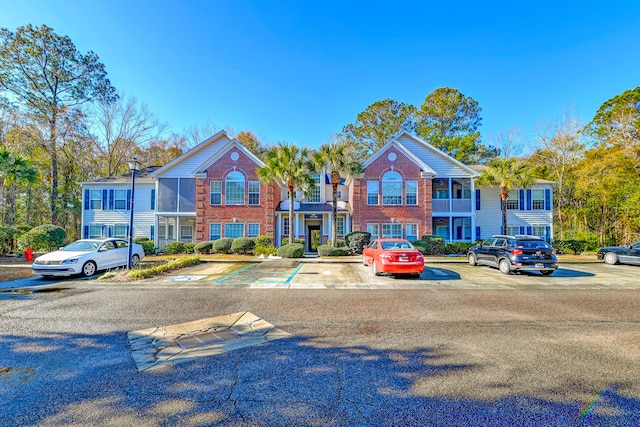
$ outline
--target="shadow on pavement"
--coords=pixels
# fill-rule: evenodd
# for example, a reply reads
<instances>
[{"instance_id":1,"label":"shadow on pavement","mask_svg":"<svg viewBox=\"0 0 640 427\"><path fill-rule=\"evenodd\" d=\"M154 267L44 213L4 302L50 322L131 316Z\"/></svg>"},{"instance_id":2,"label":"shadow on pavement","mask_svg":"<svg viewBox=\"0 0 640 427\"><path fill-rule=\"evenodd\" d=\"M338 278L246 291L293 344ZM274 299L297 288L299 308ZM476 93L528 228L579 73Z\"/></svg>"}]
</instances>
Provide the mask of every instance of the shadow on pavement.
<instances>
[{"instance_id":1,"label":"shadow on pavement","mask_svg":"<svg viewBox=\"0 0 640 427\"><path fill-rule=\"evenodd\" d=\"M578 378L542 392L532 387L532 394L523 393L506 379L480 384L459 384L465 374L482 368L471 363L451 364L445 361L447 354L443 349L419 348L407 350L373 348L365 346L332 346L310 337L299 336L212 357L206 357L158 371L138 373L131 355L125 332L100 335L51 333L35 338L6 333L0 337L0 408L5 425L250 425L263 426L306 425L366 425L387 426L410 425L521 425L525 426L614 425L636 425L640 423L640 400L623 395L625 383L613 381L599 389L587 378ZM460 394L447 394L447 382L456 383L464 392ZM586 393L594 398L588 401L576 399ZM492 387L501 389L497 398Z\"/></svg>"}]
</instances>

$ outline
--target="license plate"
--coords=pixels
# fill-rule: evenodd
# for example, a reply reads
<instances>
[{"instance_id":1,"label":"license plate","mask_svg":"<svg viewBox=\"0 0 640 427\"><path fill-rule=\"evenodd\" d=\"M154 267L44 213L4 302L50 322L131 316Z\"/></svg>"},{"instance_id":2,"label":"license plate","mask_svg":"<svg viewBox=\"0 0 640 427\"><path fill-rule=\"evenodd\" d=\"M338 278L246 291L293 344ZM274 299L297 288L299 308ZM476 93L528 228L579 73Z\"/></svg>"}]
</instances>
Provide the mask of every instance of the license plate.
<instances>
[{"instance_id":1,"label":"license plate","mask_svg":"<svg viewBox=\"0 0 640 427\"><path fill-rule=\"evenodd\" d=\"M543 268L544 266L544 264L540 263L536 263L535 266L537 268Z\"/></svg>"},{"instance_id":2,"label":"license plate","mask_svg":"<svg viewBox=\"0 0 640 427\"><path fill-rule=\"evenodd\" d=\"M409 260L409 258L405 256L406 257L401 257L403 256L399 257L399 261L402 262L408 262Z\"/></svg>"}]
</instances>

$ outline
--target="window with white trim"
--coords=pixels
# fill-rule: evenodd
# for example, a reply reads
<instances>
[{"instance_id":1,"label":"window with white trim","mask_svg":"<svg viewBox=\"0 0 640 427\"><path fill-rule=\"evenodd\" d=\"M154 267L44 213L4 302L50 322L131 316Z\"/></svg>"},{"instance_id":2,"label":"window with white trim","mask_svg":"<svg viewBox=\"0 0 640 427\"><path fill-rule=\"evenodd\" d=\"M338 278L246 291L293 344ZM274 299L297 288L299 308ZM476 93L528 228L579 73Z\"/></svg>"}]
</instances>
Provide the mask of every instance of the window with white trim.
<instances>
[{"instance_id":1,"label":"window with white trim","mask_svg":"<svg viewBox=\"0 0 640 427\"><path fill-rule=\"evenodd\" d=\"M89 226L89 234L88 238L99 238L103 237L102 234L102 226L100 225L91 225L93 226Z\"/></svg>"},{"instance_id":2,"label":"window with white trim","mask_svg":"<svg viewBox=\"0 0 640 427\"><path fill-rule=\"evenodd\" d=\"M402 238L402 223L386 223L382 225L382 238Z\"/></svg>"},{"instance_id":3,"label":"window with white trim","mask_svg":"<svg viewBox=\"0 0 640 427\"><path fill-rule=\"evenodd\" d=\"M320 174L314 174L313 177L314 184L311 188L309 193L306 198L309 203L320 203L321 201L321 193L320 178Z\"/></svg>"},{"instance_id":4,"label":"window with white trim","mask_svg":"<svg viewBox=\"0 0 640 427\"><path fill-rule=\"evenodd\" d=\"M371 239L372 241L379 238L379 224L375 223L368 223L367 226L367 232L371 234Z\"/></svg>"},{"instance_id":5,"label":"window with white trim","mask_svg":"<svg viewBox=\"0 0 640 427\"><path fill-rule=\"evenodd\" d=\"M532 229L532 234L539 237L545 238L549 237L547 235L547 231L545 226L533 226Z\"/></svg>"},{"instance_id":6,"label":"window with white trim","mask_svg":"<svg viewBox=\"0 0 640 427\"><path fill-rule=\"evenodd\" d=\"M193 226L191 225L181 225L180 228L180 240L187 241L189 241L193 239Z\"/></svg>"},{"instance_id":7,"label":"window with white trim","mask_svg":"<svg viewBox=\"0 0 640 427\"><path fill-rule=\"evenodd\" d=\"M259 235L260 235L260 224L258 223L249 223L247 226L247 236L250 237L255 237Z\"/></svg>"},{"instance_id":8,"label":"window with white trim","mask_svg":"<svg viewBox=\"0 0 640 427\"><path fill-rule=\"evenodd\" d=\"M125 189L116 189L114 192L114 209L119 210L126 210L127 204L127 190Z\"/></svg>"},{"instance_id":9,"label":"window with white trim","mask_svg":"<svg viewBox=\"0 0 640 427\"><path fill-rule=\"evenodd\" d=\"M248 184L248 201L249 205L259 205L260 203L260 182L258 181L249 181Z\"/></svg>"},{"instance_id":10,"label":"window with white trim","mask_svg":"<svg viewBox=\"0 0 640 427\"><path fill-rule=\"evenodd\" d=\"M227 238L233 238L244 237L244 224L242 223L225 223L224 237Z\"/></svg>"},{"instance_id":11,"label":"window with white trim","mask_svg":"<svg viewBox=\"0 0 640 427\"><path fill-rule=\"evenodd\" d=\"M221 224L219 223L210 223L210 227L209 240L214 241L212 240L217 240L221 238Z\"/></svg>"},{"instance_id":12,"label":"window with white trim","mask_svg":"<svg viewBox=\"0 0 640 427\"><path fill-rule=\"evenodd\" d=\"M506 201L506 203L507 209L511 210L515 210L519 209L519 191L515 190L509 191L509 195Z\"/></svg>"},{"instance_id":13,"label":"window with white trim","mask_svg":"<svg viewBox=\"0 0 640 427\"><path fill-rule=\"evenodd\" d=\"M245 202L245 179L243 174L237 171L235 171L228 174L225 181L225 205L243 205ZM225 235L226 238L226 232Z\"/></svg>"},{"instance_id":14,"label":"window with white trim","mask_svg":"<svg viewBox=\"0 0 640 427\"><path fill-rule=\"evenodd\" d=\"M289 235L289 224L290 224L288 215L286 216L282 216L282 235L287 236Z\"/></svg>"},{"instance_id":15,"label":"window with white trim","mask_svg":"<svg viewBox=\"0 0 640 427\"><path fill-rule=\"evenodd\" d=\"M113 236L111 237L123 238L127 238L128 236L128 225L114 225L113 228Z\"/></svg>"},{"instance_id":16,"label":"window with white trim","mask_svg":"<svg viewBox=\"0 0 640 427\"><path fill-rule=\"evenodd\" d=\"M377 181L368 181L367 184L367 204L370 205L378 205L379 203L379 182Z\"/></svg>"},{"instance_id":17,"label":"window with white trim","mask_svg":"<svg viewBox=\"0 0 640 427\"><path fill-rule=\"evenodd\" d=\"M220 181L211 181L210 184L210 204L213 205L221 205L222 203L222 182Z\"/></svg>"},{"instance_id":18,"label":"window with white trim","mask_svg":"<svg viewBox=\"0 0 640 427\"><path fill-rule=\"evenodd\" d=\"M345 218L343 217L337 217L336 220L336 231L337 235L344 235Z\"/></svg>"},{"instance_id":19,"label":"window with white trim","mask_svg":"<svg viewBox=\"0 0 640 427\"><path fill-rule=\"evenodd\" d=\"M90 190L89 199L90 197L90 202L89 207L93 210L97 210L102 209L102 190Z\"/></svg>"},{"instance_id":20,"label":"window with white trim","mask_svg":"<svg viewBox=\"0 0 640 427\"><path fill-rule=\"evenodd\" d=\"M382 205L402 205L402 179L401 175L397 172L393 171L389 171L383 175L382 184Z\"/></svg>"},{"instance_id":21,"label":"window with white trim","mask_svg":"<svg viewBox=\"0 0 640 427\"><path fill-rule=\"evenodd\" d=\"M410 241L417 241L418 239L418 224L416 223L407 223L405 227L406 229L406 239Z\"/></svg>"},{"instance_id":22,"label":"window with white trim","mask_svg":"<svg viewBox=\"0 0 640 427\"><path fill-rule=\"evenodd\" d=\"M407 205L417 205L417 200L418 182L416 181L406 181L405 190L406 196L405 200Z\"/></svg>"},{"instance_id":23,"label":"window with white trim","mask_svg":"<svg viewBox=\"0 0 640 427\"><path fill-rule=\"evenodd\" d=\"M532 191L531 189L532 205L532 209L535 210L544 210L545 208L545 193L543 189L533 189Z\"/></svg>"},{"instance_id":24,"label":"window with white trim","mask_svg":"<svg viewBox=\"0 0 640 427\"><path fill-rule=\"evenodd\" d=\"M520 227L518 226L507 226L507 234L510 235L516 235L521 234L520 231Z\"/></svg>"}]
</instances>

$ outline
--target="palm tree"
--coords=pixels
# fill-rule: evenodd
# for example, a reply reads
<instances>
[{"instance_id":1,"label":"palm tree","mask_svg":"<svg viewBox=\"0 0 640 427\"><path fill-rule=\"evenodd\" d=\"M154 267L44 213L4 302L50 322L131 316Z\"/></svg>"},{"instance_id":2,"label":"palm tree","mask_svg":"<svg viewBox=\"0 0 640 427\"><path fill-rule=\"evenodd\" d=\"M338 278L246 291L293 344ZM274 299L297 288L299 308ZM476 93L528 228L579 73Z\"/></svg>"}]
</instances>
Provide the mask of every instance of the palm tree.
<instances>
[{"instance_id":1,"label":"palm tree","mask_svg":"<svg viewBox=\"0 0 640 427\"><path fill-rule=\"evenodd\" d=\"M337 190L342 175L353 175L362 172L362 166L358 156L356 155L354 145L344 141L340 141L322 145L318 151L314 153L314 163L317 171L320 172L324 169L330 174L332 187L332 221L331 240L333 248L337 246Z\"/></svg>"},{"instance_id":2,"label":"palm tree","mask_svg":"<svg viewBox=\"0 0 640 427\"><path fill-rule=\"evenodd\" d=\"M257 172L261 180L266 183L276 182L280 182L285 184L287 188L290 202L289 207L289 244L292 244L294 238L293 223L295 192L296 189L306 193L313 182L312 177L313 166L311 162L311 154L308 148L299 148L293 144L285 143L279 143L267 153L264 160L265 166L258 168Z\"/></svg>"},{"instance_id":3,"label":"palm tree","mask_svg":"<svg viewBox=\"0 0 640 427\"><path fill-rule=\"evenodd\" d=\"M515 158L498 158L487 163L487 169L483 171L477 181L478 185L489 186L497 186L500 192L502 212L502 221L503 233L507 233L507 199L512 188L516 187L525 188L529 187L534 183L535 179L532 174L531 168L522 160Z\"/></svg>"}]
</instances>

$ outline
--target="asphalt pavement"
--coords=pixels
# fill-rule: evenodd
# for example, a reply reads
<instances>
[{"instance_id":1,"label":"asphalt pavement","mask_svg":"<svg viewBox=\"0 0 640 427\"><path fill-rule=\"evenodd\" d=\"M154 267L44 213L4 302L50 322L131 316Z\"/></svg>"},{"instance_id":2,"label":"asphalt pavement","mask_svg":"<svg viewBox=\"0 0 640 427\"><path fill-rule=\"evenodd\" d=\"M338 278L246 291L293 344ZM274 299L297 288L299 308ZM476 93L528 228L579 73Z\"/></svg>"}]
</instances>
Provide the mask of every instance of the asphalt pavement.
<instances>
[{"instance_id":1,"label":"asphalt pavement","mask_svg":"<svg viewBox=\"0 0 640 427\"><path fill-rule=\"evenodd\" d=\"M430 263L422 278L374 277L370 270L358 264L305 263L291 278L287 271L264 271L238 284L215 283L248 266L244 263L209 263L157 278L134 282L114 283L90 279L55 280L31 279L28 286L0 293L0 412L3 425L268 426L629 426L640 425L640 290L637 267L604 265L599 263L566 265L550 278L534 274L504 276L498 270L461 263ZM221 333L221 327L260 333L257 322L278 331L278 338L213 353L206 351L222 334L238 343L243 333ZM178 348L182 360L141 371L133 352L146 350L135 339L145 334L159 339L145 341L152 352ZM235 321L219 322L228 315L253 319L242 326Z\"/></svg>"}]
</instances>

